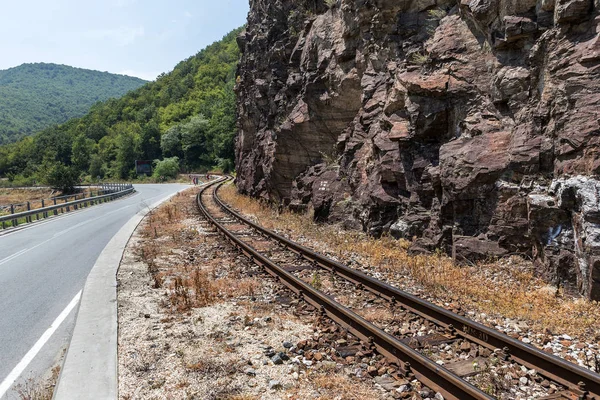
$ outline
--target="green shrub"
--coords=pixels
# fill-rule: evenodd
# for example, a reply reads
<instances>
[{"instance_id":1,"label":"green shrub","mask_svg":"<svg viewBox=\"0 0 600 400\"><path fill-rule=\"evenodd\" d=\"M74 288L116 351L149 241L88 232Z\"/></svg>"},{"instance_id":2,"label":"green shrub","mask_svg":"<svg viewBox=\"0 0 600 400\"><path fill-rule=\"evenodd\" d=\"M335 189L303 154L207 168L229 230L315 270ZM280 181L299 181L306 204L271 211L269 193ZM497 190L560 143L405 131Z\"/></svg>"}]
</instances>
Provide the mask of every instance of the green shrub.
<instances>
[{"instance_id":1,"label":"green shrub","mask_svg":"<svg viewBox=\"0 0 600 400\"><path fill-rule=\"evenodd\" d=\"M325 0L325 5L330 9L336 6L337 2L337 0Z\"/></svg>"},{"instance_id":2,"label":"green shrub","mask_svg":"<svg viewBox=\"0 0 600 400\"><path fill-rule=\"evenodd\" d=\"M447 12L444 10L440 8L436 8L438 9L432 9L428 11L428 14L431 20L439 21L445 17L447 16Z\"/></svg>"},{"instance_id":3,"label":"green shrub","mask_svg":"<svg viewBox=\"0 0 600 400\"><path fill-rule=\"evenodd\" d=\"M48 168L43 178L45 183L55 189L60 190L65 193L70 193L74 191L74 188L78 181L78 172L72 167L66 166L61 163L55 163Z\"/></svg>"},{"instance_id":4,"label":"green shrub","mask_svg":"<svg viewBox=\"0 0 600 400\"><path fill-rule=\"evenodd\" d=\"M154 168L153 177L159 179L176 178L180 170L179 159L178 157L172 157L161 160L154 160Z\"/></svg>"}]
</instances>

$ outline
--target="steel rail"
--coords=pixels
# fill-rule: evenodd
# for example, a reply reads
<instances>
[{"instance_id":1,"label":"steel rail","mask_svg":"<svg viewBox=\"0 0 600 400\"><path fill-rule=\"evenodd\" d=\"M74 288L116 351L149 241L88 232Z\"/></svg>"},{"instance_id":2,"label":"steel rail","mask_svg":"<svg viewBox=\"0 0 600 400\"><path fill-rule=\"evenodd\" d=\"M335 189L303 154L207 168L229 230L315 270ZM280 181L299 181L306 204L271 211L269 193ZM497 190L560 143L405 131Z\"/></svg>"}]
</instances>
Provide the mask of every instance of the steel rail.
<instances>
[{"instance_id":1,"label":"steel rail","mask_svg":"<svg viewBox=\"0 0 600 400\"><path fill-rule=\"evenodd\" d=\"M116 191L111 193L99 196L91 197L74 201L62 203L50 206L17 213L0 216L0 223L15 220L22 218L46 213L67 207L76 206L84 203L107 199L113 197L117 198L133 192L134 188L131 184L130 187L120 191Z\"/></svg>"},{"instance_id":2,"label":"steel rail","mask_svg":"<svg viewBox=\"0 0 600 400\"><path fill-rule=\"evenodd\" d=\"M384 356L389 360L398 364L406 376L412 376L430 388L440 392L447 399L461 400L478 399L494 399L448 370L432 361L391 335L378 328L360 316L304 282L282 268L237 237L214 218L202 203L202 195L206 189L216 184L220 185L229 178L223 178L204 187L197 196L198 207L205 216L229 242L255 263L265 268L268 272L291 290L299 297L314 307Z\"/></svg>"},{"instance_id":3,"label":"steel rail","mask_svg":"<svg viewBox=\"0 0 600 400\"><path fill-rule=\"evenodd\" d=\"M217 190L212 194L218 205L233 216L269 238L273 238L287 248L320 267L336 274L355 284L360 285L371 292L428 320L440 326L453 331L458 335L492 350L501 349L515 361L566 387L571 391L582 398L600 400L600 375L555 356L539 350L507 335L417 297L359 271L355 270L311 250L255 223L247 219L224 203L217 195Z\"/></svg>"}]
</instances>

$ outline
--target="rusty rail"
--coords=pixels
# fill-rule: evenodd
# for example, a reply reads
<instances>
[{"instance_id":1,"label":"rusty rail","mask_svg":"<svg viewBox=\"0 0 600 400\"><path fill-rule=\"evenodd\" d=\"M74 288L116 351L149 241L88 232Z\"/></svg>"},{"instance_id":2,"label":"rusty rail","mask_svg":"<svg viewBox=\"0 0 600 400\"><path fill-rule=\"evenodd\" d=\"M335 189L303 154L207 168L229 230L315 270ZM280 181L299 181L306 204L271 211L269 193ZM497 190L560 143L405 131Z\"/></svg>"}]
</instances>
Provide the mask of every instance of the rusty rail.
<instances>
[{"instance_id":1,"label":"rusty rail","mask_svg":"<svg viewBox=\"0 0 600 400\"><path fill-rule=\"evenodd\" d=\"M243 242L221 224L211 215L202 202L202 195L207 188L215 184L221 184L229 178L223 178L201 189L197 197L198 207L205 216L229 242L255 263L265 268L268 272L296 294L299 298L304 300L364 342L398 365L405 375L415 378L432 389L440 392L445 399L464 400L475 399L494 399L446 369L430 360L399 340L373 325L352 311L312 287L285 270L263 255L251 246Z\"/></svg>"},{"instance_id":2,"label":"rusty rail","mask_svg":"<svg viewBox=\"0 0 600 400\"><path fill-rule=\"evenodd\" d=\"M498 331L471 320L424 300L326 257L269 230L247 219L237 212L226 205L217 195L217 188L213 195L215 201L222 209L267 237L274 239L287 248L323 269L330 271L357 285L362 285L365 289L438 325L452 331L468 340L493 350L501 349L515 361L564 386L581 399L591 399L600 400L600 375L555 356L548 354ZM224 182L218 182L219 186Z\"/></svg>"}]
</instances>

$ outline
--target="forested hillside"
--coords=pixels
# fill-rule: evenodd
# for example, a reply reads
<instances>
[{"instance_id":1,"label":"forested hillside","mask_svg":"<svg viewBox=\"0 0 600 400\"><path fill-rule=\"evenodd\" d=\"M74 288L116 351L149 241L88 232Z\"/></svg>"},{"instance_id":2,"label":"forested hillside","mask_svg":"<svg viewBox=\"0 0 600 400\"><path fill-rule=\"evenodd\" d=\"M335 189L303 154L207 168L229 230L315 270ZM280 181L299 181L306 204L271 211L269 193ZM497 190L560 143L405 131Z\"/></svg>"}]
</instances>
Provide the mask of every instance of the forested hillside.
<instances>
[{"instance_id":1,"label":"forested hillside","mask_svg":"<svg viewBox=\"0 0 600 400\"><path fill-rule=\"evenodd\" d=\"M58 123L63 123L71 118L83 116L96 102L118 97L145 84L144 80L132 77L53 64L38 63L34 64L26 64L0 72L0 144L16 141L26 136Z\"/></svg>"},{"instance_id":2,"label":"forested hillside","mask_svg":"<svg viewBox=\"0 0 600 400\"><path fill-rule=\"evenodd\" d=\"M128 179L135 176L134 163L135 159L152 160L177 157L183 170L197 170L217 166L228 171L232 167L234 155L233 143L235 132L235 96L233 89L239 53L235 38L239 33L239 28L176 66L173 71L118 99L113 99L94 105L89 113L81 118L71 120L62 125L52 127L18 142L0 147L0 175L19 182L48 181L48 174L115 178Z\"/></svg>"}]
</instances>

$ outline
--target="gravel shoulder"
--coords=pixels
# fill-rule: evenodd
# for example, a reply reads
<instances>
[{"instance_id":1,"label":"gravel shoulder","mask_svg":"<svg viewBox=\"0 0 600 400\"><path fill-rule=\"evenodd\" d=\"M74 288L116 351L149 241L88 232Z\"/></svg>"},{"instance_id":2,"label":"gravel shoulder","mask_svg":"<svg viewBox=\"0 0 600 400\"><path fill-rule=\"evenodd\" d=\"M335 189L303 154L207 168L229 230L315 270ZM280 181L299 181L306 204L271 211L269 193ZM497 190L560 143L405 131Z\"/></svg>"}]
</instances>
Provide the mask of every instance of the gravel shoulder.
<instances>
[{"instance_id":1,"label":"gravel shoulder","mask_svg":"<svg viewBox=\"0 0 600 400\"><path fill-rule=\"evenodd\" d=\"M118 273L119 367L119 399L377 399L410 398L423 388L416 382L401 382L390 377L395 371L378 355L361 347L358 341L293 297L269 277L223 242L199 217L194 205L194 191L187 191L161 207L147 217L132 237L127 247Z\"/></svg>"},{"instance_id":2,"label":"gravel shoulder","mask_svg":"<svg viewBox=\"0 0 600 400\"><path fill-rule=\"evenodd\" d=\"M535 268L531 262L515 256L509 258L466 266L459 266L443 254L421 255L408 254L404 248L408 244L390 238L374 239L356 231L347 231L336 225L313 223L309 214L303 215L272 209L257 201L237 193L231 184L220 191L221 198L245 215L280 234L338 261L426 300L467 317L566 360L596 372L600 371L600 306L597 302L569 295L560 288L551 286L535 275Z\"/></svg>"},{"instance_id":3,"label":"gravel shoulder","mask_svg":"<svg viewBox=\"0 0 600 400\"><path fill-rule=\"evenodd\" d=\"M198 214L194 201L195 191L188 191L178 196L148 216L137 230L126 249L118 275L119 345L119 398L126 399L436 399L441 396L423 387L419 383L399 378L393 366L388 365L382 357L298 300L259 268L249 262L221 239ZM405 290L497 329L523 341L591 369L597 368L599 349L598 337L582 337L540 327L534 319L507 317L465 301L454 292L437 293L401 270L382 267L357 252L336 253L313 237L311 231L294 230L284 227L279 232ZM531 371L516 367L488 377L482 373L478 386L490 384L506 386L513 395L505 398L516 399L536 398L554 391L551 384ZM529 264L510 258L488 267L480 266L478 274L491 282L516 282L519 286L527 285ZM479 355L477 349L447 346L437 363L441 365L457 357L466 361ZM533 293L545 290L538 279L528 283ZM401 329L423 331L427 324L410 323ZM248 214L264 223L267 217L254 209ZM385 320L383 313L372 318Z\"/></svg>"}]
</instances>

